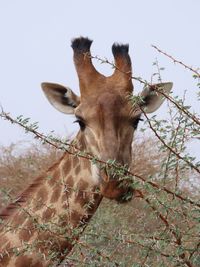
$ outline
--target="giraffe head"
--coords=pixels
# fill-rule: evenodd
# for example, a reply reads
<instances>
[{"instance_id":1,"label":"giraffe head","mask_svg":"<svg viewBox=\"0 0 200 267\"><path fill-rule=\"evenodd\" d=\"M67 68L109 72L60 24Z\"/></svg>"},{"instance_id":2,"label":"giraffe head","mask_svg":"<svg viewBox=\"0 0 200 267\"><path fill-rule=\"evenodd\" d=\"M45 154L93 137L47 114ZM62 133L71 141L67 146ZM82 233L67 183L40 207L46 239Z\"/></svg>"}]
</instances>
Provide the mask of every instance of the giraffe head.
<instances>
[{"instance_id":1,"label":"giraffe head","mask_svg":"<svg viewBox=\"0 0 200 267\"><path fill-rule=\"evenodd\" d=\"M69 114L74 114L80 127L78 135L82 148L96 156L102 161L115 160L120 164L129 167L131 162L132 144L134 133L137 127L142 112L138 105L134 108L130 102L129 97L133 92L131 60L128 53L128 45L113 44L112 49L116 67L112 76L106 77L98 72L93 65L91 59L90 48L92 41L87 38L81 38L73 39L72 46L74 53L74 61L79 80L80 90L80 98L69 88L61 85L49 83L42 83L42 88L49 101L55 108L64 113ZM97 182L100 187L103 196L113 199L119 199L130 190L127 186L122 185L119 177L108 175L106 169L97 168ZM141 104L146 113L151 113L158 109L164 100L161 94L156 93L152 88L146 88L140 93L143 100ZM167 95L172 87L172 83L163 83L155 85L162 88Z\"/></svg>"}]
</instances>

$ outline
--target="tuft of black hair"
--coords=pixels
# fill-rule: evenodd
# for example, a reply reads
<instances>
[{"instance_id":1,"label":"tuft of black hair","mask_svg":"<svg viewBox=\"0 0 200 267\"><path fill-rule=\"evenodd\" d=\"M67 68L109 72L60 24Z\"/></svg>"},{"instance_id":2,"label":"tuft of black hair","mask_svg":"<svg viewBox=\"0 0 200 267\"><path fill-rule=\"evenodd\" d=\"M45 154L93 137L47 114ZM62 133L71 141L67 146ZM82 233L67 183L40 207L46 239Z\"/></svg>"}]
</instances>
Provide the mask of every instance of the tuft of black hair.
<instances>
[{"instance_id":1,"label":"tuft of black hair","mask_svg":"<svg viewBox=\"0 0 200 267\"><path fill-rule=\"evenodd\" d=\"M84 53L89 51L92 43L93 41L89 39L86 37L87 38L81 37L77 38L76 38L72 40L72 42L71 47L72 47L74 51Z\"/></svg>"},{"instance_id":2,"label":"tuft of black hair","mask_svg":"<svg viewBox=\"0 0 200 267\"><path fill-rule=\"evenodd\" d=\"M114 57L119 55L123 56L127 56L129 51L129 45L127 44L123 44L125 45L121 44L115 43L112 45L112 52L114 56Z\"/></svg>"}]
</instances>

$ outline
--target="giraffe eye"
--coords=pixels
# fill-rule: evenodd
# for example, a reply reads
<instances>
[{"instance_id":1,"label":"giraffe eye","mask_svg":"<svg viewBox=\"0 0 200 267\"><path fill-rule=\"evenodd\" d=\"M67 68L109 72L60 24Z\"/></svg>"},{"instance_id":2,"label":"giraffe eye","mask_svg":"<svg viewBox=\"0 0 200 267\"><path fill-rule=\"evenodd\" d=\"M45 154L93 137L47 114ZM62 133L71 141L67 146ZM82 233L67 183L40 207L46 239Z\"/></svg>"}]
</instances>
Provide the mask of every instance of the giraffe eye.
<instances>
[{"instance_id":1,"label":"giraffe eye","mask_svg":"<svg viewBox=\"0 0 200 267\"><path fill-rule=\"evenodd\" d=\"M78 123L80 127L81 130L83 131L84 130L86 125L84 121L81 117L75 117L77 118L74 122L74 123Z\"/></svg>"},{"instance_id":2,"label":"giraffe eye","mask_svg":"<svg viewBox=\"0 0 200 267\"><path fill-rule=\"evenodd\" d=\"M132 126L134 129L138 129L137 128L139 121L143 121L143 118L142 120L139 116L138 118L134 118L132 121Z\"/></svg>"}]
</instances>

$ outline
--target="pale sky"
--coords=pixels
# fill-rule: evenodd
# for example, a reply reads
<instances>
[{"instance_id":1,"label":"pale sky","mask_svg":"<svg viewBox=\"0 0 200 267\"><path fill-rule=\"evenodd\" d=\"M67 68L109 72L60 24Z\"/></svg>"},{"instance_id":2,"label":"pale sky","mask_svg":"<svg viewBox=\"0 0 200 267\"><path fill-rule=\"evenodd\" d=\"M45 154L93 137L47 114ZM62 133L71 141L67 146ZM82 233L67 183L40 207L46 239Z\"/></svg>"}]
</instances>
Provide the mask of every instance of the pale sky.
<instances>
[{"instance_id":1,"label":"pale sky","mask_svg":"<svg viewBox=\"0 0 200 267\"><path fill-rule=\"evenodd\" d=\"M194 108L196 112L200 111L199 105L195 101L195 82L192 78L192 74L178 65L174 65L170 60L155 51L151 46L152 43L172 55L195 68L200 66L200 57L199 53L200 43L199 27L200 23L200 0L150 0L101 0L97 1L91 0L78 1L72 0L0 0L0 98L0 103L6 111L15 117L22 114L26 117L30 117L33 122L38 121L42 132L47 133L53 130L61 136L68 135L75 131L72 117L60 113L51 106L45 98L40 88L40 83L44 81L55 82L68 86L78 93L78 81L72 58L71 39L80 36L86 36L94 40L92 47L92 54L107 58L112 61L111 47L114 42L129 43L134 76L139 76L150 81L151 75L156 69L151 65L157 57L161 67L165 67L162 77L164 81L172 81L174 85L173 90L175 95L182 95L184 91L188 89L187 100ZM0 144L6 145L19 140L24 140L28 138L22 130L0 119ZM109 66L95 62L96 68L105 74L113 73ZM139 83L134 82L136 93L143 88ZM165 112L165 105L160 110L161 117Z\"/></svg>"}]
</instances>

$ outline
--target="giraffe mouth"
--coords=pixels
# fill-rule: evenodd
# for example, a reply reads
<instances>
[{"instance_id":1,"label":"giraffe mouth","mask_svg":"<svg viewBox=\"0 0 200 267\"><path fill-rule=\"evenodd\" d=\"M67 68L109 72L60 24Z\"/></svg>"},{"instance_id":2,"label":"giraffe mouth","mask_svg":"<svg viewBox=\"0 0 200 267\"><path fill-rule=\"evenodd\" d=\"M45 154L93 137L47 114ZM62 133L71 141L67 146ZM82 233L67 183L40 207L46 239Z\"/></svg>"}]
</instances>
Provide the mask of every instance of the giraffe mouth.
<instances>
[{"instance_id":1,"label":"giraffe mouth","mask_svg":"<svg viewBox=\"0 0 200 267\"><path fill-rule=\"evenodd\" d=\"M110 199L114 199L121 203L124 202L130 201L132 199L133 191L134 191L132 187L130 187L130 184L121 180L117 178L119 177L109 175L106 169L100 171L101 181L100 188L101 194L105 197Z\"/></svg>"}]
</instances>

